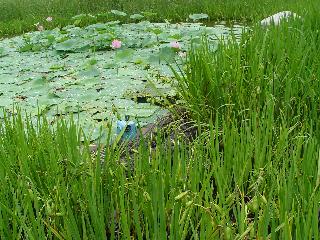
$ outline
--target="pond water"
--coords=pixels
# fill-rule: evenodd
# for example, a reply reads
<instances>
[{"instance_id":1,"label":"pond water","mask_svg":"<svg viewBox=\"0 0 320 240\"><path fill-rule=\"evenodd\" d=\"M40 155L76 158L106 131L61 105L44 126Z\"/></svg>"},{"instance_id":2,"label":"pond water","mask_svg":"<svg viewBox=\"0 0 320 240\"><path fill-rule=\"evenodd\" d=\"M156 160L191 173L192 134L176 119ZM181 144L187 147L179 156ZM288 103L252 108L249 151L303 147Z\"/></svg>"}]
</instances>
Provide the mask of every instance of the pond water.
<instances>
[{"instance_id":1,"label":"pond water","mask_svg":"<svg viewBox=\"0 0 320 240\"><path fill-rule=\"evenodd\" d=\"M162 95L167 96L174 96L175 92L171 85L173 78L168 64L181 65L184 61L184 53L190 48L190 44L200 44L202 35L207 35L212 44L217 44L218 39L229 36L232 31L238 38L243 30L243 26L226 27L222 25L207 27L199 23L187 23L175 24L142 22L134 24L121 24L117 22L110 22L96 24L83 28L68 26L62 29L57 29L39 32L33 32L20 36L0 41L0 107L4 108L6 112L12 112L12 104L18 106L32 116L36 116L39 110L43 111L53 124L58 117L68 119L73 112L74 117L83 127L85 132L93 140L97 139L101 127L104 128L107 122L114 124L118 117L123 118L128 114L132 120L139 121L142 126L151 122L166 111L153 103ZM121 48L115 49L110 47L111 43L115 38L122 42ZM173 48L172 42L177 42L180 49ZM4 115L1 111L0 117Z\"/></svg>"}]
</instances>

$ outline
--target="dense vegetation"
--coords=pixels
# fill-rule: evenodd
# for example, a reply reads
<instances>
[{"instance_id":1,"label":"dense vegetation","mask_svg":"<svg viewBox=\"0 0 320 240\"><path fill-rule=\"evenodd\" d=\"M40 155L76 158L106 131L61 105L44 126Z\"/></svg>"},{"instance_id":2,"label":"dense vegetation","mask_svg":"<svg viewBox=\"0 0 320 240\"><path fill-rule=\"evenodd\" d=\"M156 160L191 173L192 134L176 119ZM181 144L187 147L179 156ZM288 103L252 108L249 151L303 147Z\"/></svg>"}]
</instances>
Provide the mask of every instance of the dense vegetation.
<instances>
[{"instance_id":1,"label":"dense vegetation","mask_svg":"<svg viewBox=\"0 0 320 240\"><path fill-rule=\"evenodd\" d=\"M129 154L125 145L106 145L105 157L90 155L89 141L81 142L84 133L73 124L58 120L54 128L41 116L36 123L21 118L21 114L6 116L0 123L0 239L224 239L319 239L320 179L320 131L319 124L320 60L318 56L320 45L320 28L319 15L313 2L298 9L303 18L277 27L262 28L258 26L251 26L251 30L243 34L241 40L233 39L222 41L217 48L209 45L205 37L201 46L195 45L187 54L187 61L175 75L174 87L179 91L179 108L185 109L190 120L199 129L196 138L191 144L178 134L172 139L166 137L161 131L155 136L156 146L147 140L141 139L140 145ZM255 19L258 5L251 9L238 7L241 1L222 3L221 17L241 19L248 10ZM210 2L202 1L190 12L203 10L216 19L211 8L201 8ZM181 13L187 15L187 9L178 1L171 1ZM280 6L281 2L265 7L261 14ZM120 2L118 7L127 10L129 1ZM285 1L288 6L297 7L297 1ZM154 2L153 12L161 8ZM175 16L170 11L167 16ZM177 128L172 122L172 128Z\"/></svg>"},{"instance_id":2,"label":"dense vegetation","mask_svg":"<svg viewBox=\"0 0 320 240\"><path fill-rule=\"evenodd\" d=\"M38 22L45 24L45 27L63 26L74 23L72 17L79 14L90 14L96 17L89 16L86 21L83 21L83 25L101 21L105 21L114 19L114 15L110 14L110 10L115 9L131 14L140 13L144 14L148 20L161 22L165 19L176 22L179 21L185 21L189 14L203 12L208 14L211 22L222 21L253 22L279 11L288 10L296 12L301 15L307 14L310 9L316 9L319 11L320 6L316 0L262 0L194 0L134 0L130 1L126 0L113 1L107 0L96 0L92 1L82 0L71 0L67 1L61 0L43 0L39 1L29 0L0 0L0 35L13 35L33 30L35 29L34 25ZM48 16L52 16L56 20L52 23L46 24L45 20ZM128 21L133 21L128 16L122 19Z\"/></svg>"}]
</instances>

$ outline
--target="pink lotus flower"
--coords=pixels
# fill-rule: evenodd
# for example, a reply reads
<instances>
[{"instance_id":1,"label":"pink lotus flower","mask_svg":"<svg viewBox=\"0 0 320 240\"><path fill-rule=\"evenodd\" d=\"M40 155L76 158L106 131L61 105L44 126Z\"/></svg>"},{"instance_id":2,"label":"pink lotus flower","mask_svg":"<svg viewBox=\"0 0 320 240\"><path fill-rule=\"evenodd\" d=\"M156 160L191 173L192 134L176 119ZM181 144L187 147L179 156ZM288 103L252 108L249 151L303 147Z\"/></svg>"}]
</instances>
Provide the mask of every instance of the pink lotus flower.
<instances>
[{"instance_id":1,"label":"pink lotus flower","mask_svg":"<svg viewBox=\"0 0 320 240\"><path fill-rule=\"evenodd\" d=\"M175 49L180 50L181 46L179 42L175 41L170 43L170 47Z\"/></svg>"},{"instance_id":2,"label":"pink lotus flower","mask_svg":"<svg viewBox=\"0 0 320 240\"><path fill-rule=\"evenodd\" d=\"M112 41L111 46L113 49L117 49L121 48L122 44L123 43L119 40L116 39Z\"/></svg>"},{"instance_id":3,"label":"pink lotus flower","mask_svg":"<svg viewBox=\"0 0 320 240\"><path fill-rule=\"evenodd\" d=\"M53 18L50 16L49 15L46 19L47 22L52 22Z\"/></svg>"}]
</instances>

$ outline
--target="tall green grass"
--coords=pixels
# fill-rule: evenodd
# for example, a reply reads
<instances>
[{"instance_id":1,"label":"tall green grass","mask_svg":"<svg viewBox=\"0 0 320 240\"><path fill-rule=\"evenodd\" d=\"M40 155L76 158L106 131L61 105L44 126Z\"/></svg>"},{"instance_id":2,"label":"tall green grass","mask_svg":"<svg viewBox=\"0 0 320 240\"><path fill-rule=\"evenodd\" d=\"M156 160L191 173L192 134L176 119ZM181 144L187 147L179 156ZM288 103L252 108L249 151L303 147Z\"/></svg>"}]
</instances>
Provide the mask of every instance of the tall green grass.
<instances>
[{"instance_id":1,"label":"tall green grass","mask_svg":"<svg viewBox=\"0 0 320 240\"><path fill-rule=\"evenodd\" d=\"M58 122L54 131L44 119L34 125L18 116L2 121L0 129L0 239L131 239L222 239L267 239L319 239L318 221L320 170L319 145L318 138L311 136L304 136L305 129L301 128L296 136L292 138L290 126L283 123L279 133L274 131L275 120L271 105L269 110L263 115L252 114L250 120L239 125L225 122L221 125L219 121L211 122L209 131L202 135L191 145L186 145L182 139L176 138L174 143L158 134L156 149L142 143L136 150L134 155L123 155L118 147L106 146L106 159L101 163L100 157L90 157L87 142L80 148L80 133L75 125ZM134 168L125 162L134 161Z\"/></svg>"},{"instance_id":2,"label":"tall green grass","mask_svg":"<svg viewBox=\"0 0 320 240\"><path fill-rule=\"evenodd\" d=\"M206 122L218 112L230 119L236 117L243 121L254 112L259 115L269 103L274 104L274 112L278 121L285 120L289 126L300 125L307 125L318 133L318 126L315 122L319 115L320 67L320 60L318 56L320 49L320 25L317 14L301 20L283 24L277 27L264 28L256 26L244 33L240 41L233 39L222 40L218 48L213 48L205 42L201 47L194 47L189 54L188 62L182 74L176 71L177 85L178 90L193 118Z\"/></svg>"},{"instance_id":3,"label":"tall green grass","mask_svg":"<svg viewBox=\"0 0 320 240\"><path fill-rule=\"evenodd\" d=\"M135 0L131 1L123 0L116 1L104 0L95 0L91 1L81 0L71 0L67 1L59 0L0 0L0 36L4 36L20 34L27 31L35 30L34 24L38 22L42 22L46 28L52 28L58 26L63 26L74 23L71 17L78 14L88 13L93 14L106 13L113 9L124 11L129 14L146 12L147 20L164 22L164 18L173 21L185 21L189 14L203 12L209 14L210 18L209 21L213 22L222 20L244 22L253 22L279 11L286 10L294 11L301 15L306 15L311 9L316 8L319 12L319 4L313 0L288 0L284 1L278 0L265 0L261 1L255 0L229 0L225 1L219 0L187 0L176 0L172 1L162 0ZM106 21L115 19L111 13L95 19L89 18L82 24L89 24L98 21ZM47 24L45 20L47 16L53 16L54 20L53 23ZM120 19L124 21L130 21L129 16Z\"/></svg>"}]
</instances>

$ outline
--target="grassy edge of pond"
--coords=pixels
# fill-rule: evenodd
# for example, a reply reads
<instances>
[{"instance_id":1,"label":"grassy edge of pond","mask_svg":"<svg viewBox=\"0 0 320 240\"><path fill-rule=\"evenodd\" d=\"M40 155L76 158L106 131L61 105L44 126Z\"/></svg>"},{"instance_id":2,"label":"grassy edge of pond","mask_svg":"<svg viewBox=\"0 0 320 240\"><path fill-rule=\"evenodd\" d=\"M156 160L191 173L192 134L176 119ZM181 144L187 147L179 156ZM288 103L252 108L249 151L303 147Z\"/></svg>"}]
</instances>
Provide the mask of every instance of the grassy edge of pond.
<instances>
[{"instance_id":1,"label":"grassy edge of pond","mask_svg":"<svg viewBox=\"0 0 320 240\"><path fill-rule=\"evenodd\" d=\"M221 21L252 22L258 21L277 12L284 10L294 11L303 16L314 10L319 11L319 6L313 0L283 1L263 0L265 1L253 0L248 1L236 0L221 1L203 0L199 1L195 0L190 0L187 5L184 0L169 1L163 0L155 0L151 1L147 0L126 1L94 0L95 1L75 0L65 1L55 0L51 1L47 0L39 1L26 0L22 1L0 0L0 12L2 13L0 19L0 36L10 36L24 33L30 31L36 30L35 24L39 22L46 28L62 27L71 24L75 23L73 16L81 14L88 14L87 17L83 17L80 23L78 20L77 24L83 26L103 21L109 21L120 18L109 12L113 9L119 10L127 13L127 16L122 16L121 20L125 22L137 21L129 18L131 14L141 14L145 16L144 20L157 21L163 22L166 19L174 22L185 21L191 13L205 13L209 15L209 22ZM53 22L46 22L47 16L53 16Z\"/></svg>"},{"instance_id":2,"label":"grassy edge of pond","mask_svg":"<svg viewBox=\"0 0 320 240\"><path fill-rule=\"evenodd\" d=\"M280 26L265 28L256 25L250 30L242 34L240 42L235 37L221 41L218 48L210 46L204 37L202 46L196 46L189 51L186 64L181 72L173 70L175 74L177 91L182 101L182 105L190 112L191 118L206 122L217 114L223 115L224 119L243 121L253 112L260 114L268 103L273 102L276 116L278 120L286 120L289 125L300 124L308 124L309 119L316 119L319 114L318 104L320 100L318 94L320 86L320 61L318 56L320 41L318 13L301 20L291 21Z\"/></svg>"}]
</instances>

